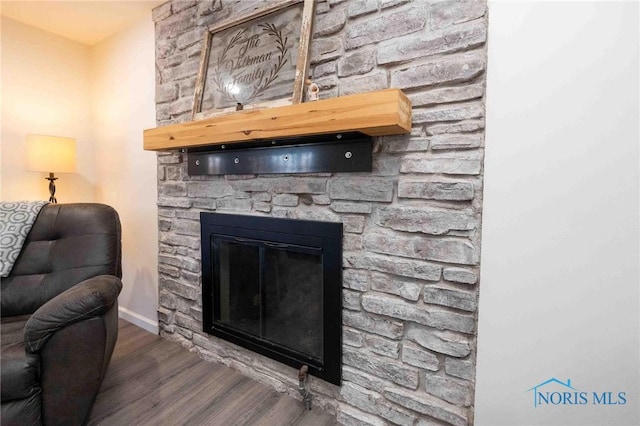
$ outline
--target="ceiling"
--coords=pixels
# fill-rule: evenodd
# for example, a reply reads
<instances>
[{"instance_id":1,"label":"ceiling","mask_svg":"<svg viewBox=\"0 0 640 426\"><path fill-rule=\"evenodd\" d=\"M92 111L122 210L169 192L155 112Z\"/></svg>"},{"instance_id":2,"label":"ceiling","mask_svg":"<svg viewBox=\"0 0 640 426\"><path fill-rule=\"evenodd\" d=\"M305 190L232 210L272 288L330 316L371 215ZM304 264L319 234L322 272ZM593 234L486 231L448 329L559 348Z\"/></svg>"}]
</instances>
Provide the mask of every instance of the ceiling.
<instances>
[{"instance_id":1,"label":"ceiling","mask_svg":"<svg viewBox=\"0 0 640 426\"><path fill-rule=\"evenodd\" d=\"M73 1L52 0L36 1L27 0L17 1L10 1L0 0L0 15L90 46L95 44L130 25L155 7L168 0L141 0L133 1L111 0L95 0Z\"/></svg>"}]
</instances>

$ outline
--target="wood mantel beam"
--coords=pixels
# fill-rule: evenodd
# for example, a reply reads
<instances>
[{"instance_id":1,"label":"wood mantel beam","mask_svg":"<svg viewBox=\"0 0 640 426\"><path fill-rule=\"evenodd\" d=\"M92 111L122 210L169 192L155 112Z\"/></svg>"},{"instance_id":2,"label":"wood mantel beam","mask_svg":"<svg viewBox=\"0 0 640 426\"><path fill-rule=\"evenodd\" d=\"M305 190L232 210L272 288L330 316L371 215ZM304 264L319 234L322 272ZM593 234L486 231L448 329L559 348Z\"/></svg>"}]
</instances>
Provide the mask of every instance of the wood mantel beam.
<instances>
[{"instance_id":1,"label":"wood mantel beam","mask_svg":"<svg viewBox=\"0 0 640 426\"><path fill-rule=\"evenodd\" d=\"M296 137L343 132L360 132L372 136L378 136L407 133L411 132L411 102L398 88L385 90L272 108L240 111L221 116L145 130L143 137L143 149L148 150L168 150L244 142L255 140Z\"/></svg>"}]
</instances>

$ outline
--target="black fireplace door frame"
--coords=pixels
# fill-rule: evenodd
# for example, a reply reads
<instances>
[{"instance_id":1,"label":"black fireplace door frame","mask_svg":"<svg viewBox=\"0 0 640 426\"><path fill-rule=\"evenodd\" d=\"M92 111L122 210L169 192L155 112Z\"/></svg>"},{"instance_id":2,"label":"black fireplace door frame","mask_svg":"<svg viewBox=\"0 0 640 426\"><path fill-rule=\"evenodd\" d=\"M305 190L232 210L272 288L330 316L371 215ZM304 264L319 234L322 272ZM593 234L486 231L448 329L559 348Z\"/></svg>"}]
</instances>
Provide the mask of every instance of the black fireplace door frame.
<instances>
[{"instance_id":1,"label":"black fireplace door frame","mask_svg":"<svg viewBox=\"0 0 640 426\"><path fill-rule=\"evenodd\" d=\"M272 218L267 217L211 213L202 212L201 218L203 331L298 369L304 365L308 365L309 373L337 385L341 384L342 336L342 224L338 223ZM321 359L272 342L229 326L221 322L220 291L218 256L214 256L216 247L221 241L255 246L262 250L270 248L299 253L319 255L322 263L322 355ZM264 256L260 255L260 274L264 273Z\"/></svg>"}]
</instances>

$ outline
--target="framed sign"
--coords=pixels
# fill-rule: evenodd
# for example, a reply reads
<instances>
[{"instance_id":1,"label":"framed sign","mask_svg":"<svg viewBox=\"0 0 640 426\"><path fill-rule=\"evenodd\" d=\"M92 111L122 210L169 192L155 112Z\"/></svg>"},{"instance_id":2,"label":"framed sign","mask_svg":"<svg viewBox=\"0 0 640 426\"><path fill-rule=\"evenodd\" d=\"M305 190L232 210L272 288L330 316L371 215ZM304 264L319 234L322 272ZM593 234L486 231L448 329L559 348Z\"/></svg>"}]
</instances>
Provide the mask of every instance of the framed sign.
<instances>
[{"instance_id":1,"label":"framed sign","mask_svg":"<svg viewBox=\"0 0 640 426\"><path fill-rule=\"evenodd\" d=\"M309 48L315 0L281 0L240 17L233 17L211 27L205 35L195 90L192 119L198 119L234 110L300 103L303 99L303 90L309 62Z\"/></svg>"}]
</instances>

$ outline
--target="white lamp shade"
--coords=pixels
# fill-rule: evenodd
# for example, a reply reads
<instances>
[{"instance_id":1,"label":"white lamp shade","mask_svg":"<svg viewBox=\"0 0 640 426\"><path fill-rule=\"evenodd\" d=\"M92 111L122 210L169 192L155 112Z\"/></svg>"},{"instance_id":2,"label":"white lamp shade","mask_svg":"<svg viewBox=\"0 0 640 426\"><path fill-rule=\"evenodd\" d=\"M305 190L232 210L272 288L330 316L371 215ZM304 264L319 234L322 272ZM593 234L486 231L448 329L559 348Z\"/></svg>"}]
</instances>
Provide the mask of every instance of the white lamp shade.
<instances>
[{"instance_id":1,"label":"white lamp shade","mask_svg":"<svg viewBox=\"0 0 640 426\"><path fill-rule=\"evenodd\" d=\"M72 138L35 134L27 134L27 156L28 170L53 173L74 173L76 170L76 141Z\"/></svg>"}]
</instances>

